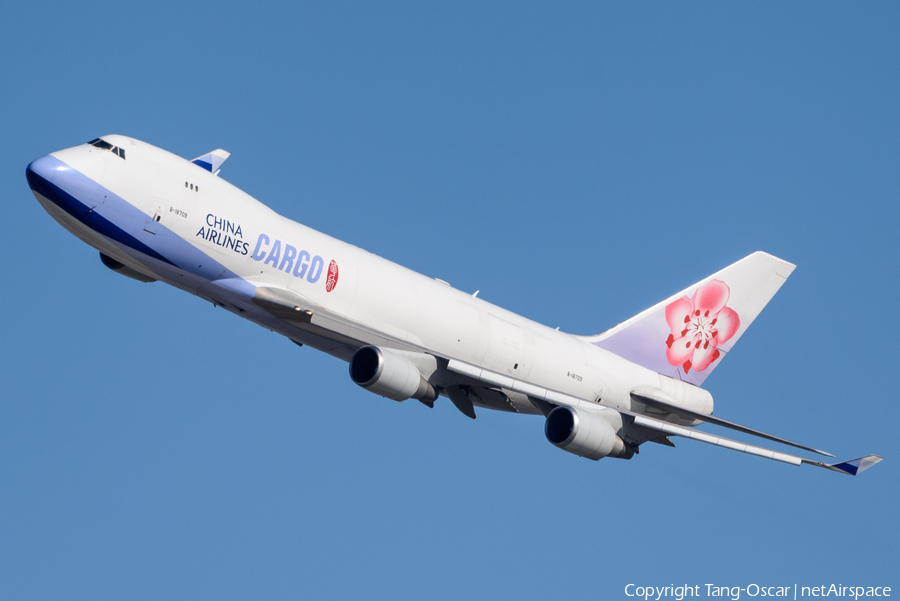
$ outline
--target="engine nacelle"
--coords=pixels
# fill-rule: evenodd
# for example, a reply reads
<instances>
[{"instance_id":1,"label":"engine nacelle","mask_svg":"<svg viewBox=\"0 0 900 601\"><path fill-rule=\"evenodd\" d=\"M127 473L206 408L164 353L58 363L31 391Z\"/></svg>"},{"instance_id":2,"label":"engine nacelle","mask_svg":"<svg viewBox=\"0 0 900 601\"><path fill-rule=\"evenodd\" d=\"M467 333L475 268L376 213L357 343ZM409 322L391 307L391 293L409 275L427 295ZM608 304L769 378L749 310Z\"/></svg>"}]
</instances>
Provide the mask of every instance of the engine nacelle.
<instances>
[{"instance_id":1,"label":"engine nacelle","mask_svg":"<svg viewBox=\"0 0 900 601\"><path fill-rule=\"evenodd\" d=\"M545 424L545 434L549 442L566 451L595 461L608 456L626 459L630 459L635 452L622 441L611 424L599 416L567 406L558 406L548 414Z\"/></svg>"},{"instance_id":2,"label":"engine nacelle","mask_svg":"<svg viewBox=\"0 0 900 601\"><path fill-rule=\"evenodd\" d=\"M349 368L351 379L358 385L374 393L396 401L401 401L411 398L427 401L434 401L439 396L432 385L423 377L416 366L399 352L375 346L366 346L357 350L350 361Z\"/></svg>"}]
</instances>

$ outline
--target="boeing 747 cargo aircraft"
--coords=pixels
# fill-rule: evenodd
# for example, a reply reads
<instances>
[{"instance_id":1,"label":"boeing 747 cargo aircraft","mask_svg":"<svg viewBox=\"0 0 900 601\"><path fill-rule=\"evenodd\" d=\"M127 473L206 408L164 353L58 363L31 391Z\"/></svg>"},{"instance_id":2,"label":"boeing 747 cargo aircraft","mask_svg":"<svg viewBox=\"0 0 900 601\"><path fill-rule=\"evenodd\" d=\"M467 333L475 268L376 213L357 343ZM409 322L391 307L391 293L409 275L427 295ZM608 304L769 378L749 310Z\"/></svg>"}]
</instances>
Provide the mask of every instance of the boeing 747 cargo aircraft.
<instances>
[{"instance_id":1,"label":"boeing 747 cargo aircraft","mask_svg":"<svg viewBox=\"0 0 900 601\"><path fill-rule=\"evenodd\" d=\"M350 380L369 391L397 402L413 398L430 407L443 395L470 419L476 417L476 408L544 416L546 439L562 450L594 460L609 457L629 459L647 442L673 446L670 437L678 436L794 465L806 464L855 475L882 460L875 454L839 463L826 463L737 441L694 428L704 422L821 455L833 455L713 416L713 398L701 387L795 268L790 263L758 251L599 335L577 336L546 327L464 292L287 219L219 177L220 166L231 154L219 149L191 161L138 140L119 135L110 135L36 159L25 169L29 186L44 209L69 231L99 251L102 262L116 272L142 282L161 281L195 295L293 340L349 362Z\"/></svg>"}]
</instances>

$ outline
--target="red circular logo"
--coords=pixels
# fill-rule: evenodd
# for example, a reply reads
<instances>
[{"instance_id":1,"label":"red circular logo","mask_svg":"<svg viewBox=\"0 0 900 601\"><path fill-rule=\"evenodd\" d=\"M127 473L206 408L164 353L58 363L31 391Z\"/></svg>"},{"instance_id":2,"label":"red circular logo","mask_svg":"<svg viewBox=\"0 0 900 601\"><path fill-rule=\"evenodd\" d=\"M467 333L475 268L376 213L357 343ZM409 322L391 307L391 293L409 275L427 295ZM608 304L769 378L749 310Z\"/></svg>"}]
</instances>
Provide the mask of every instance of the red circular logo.
<instances>
[{"instance_id":1,"label":"red circular logo","mask_svg":"<svg viewBox=\"0 0 900 601\"><path fill-rule=\"evenodd\" d=\"M326 284L326 292L331 292L336 286L338 281L339 273L338 267L336 261L332 260L330 263L328 270Z\"/></svg>"}]
</instances>

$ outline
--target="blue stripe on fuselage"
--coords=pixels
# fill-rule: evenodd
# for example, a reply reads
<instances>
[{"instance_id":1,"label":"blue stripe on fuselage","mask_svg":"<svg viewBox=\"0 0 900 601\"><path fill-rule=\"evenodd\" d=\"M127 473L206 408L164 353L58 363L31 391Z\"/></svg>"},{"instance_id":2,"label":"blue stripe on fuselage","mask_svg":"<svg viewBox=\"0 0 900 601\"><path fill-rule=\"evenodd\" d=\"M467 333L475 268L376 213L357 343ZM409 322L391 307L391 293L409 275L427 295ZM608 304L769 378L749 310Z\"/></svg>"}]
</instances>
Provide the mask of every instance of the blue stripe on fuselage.
<instances>
[{"instance_id":1,"label":"blue stripe on fuselage","mask_svg":"<svg viewBox=\"0 0 900 601\"><path fill-rule=\"evenodd\" d=\"M32 190L49 200L91 229L133 250L213 282L222 281L227 288L249 297L254 295L256 287L242 278L174 232L159 223L154 223L156 234L144 231L144 224L149 223L150 217L131 204L52 155L48 155L32 162L26 169L26 177ZM129 226L133 227L134 234L128 232ZM75 194L86 197L80 200ZM140 240L137 236L145 237L145 241Z\"/></svg>"},{"instance_id":2,"label":"blue stripe on fuselage","mask_svg":"<svg viewBox=\"0 0 900 601\"><path fill-rule=\"evenodd\" d=\"M103 235L135 250L161 261L174 265L171 261L137 239L133 236L93 210L94 206L88 206L61 188L37 173L50 167L48 159L52 159L56 162L62 164L62 162L49 155L31 162L26 169L26 177L31 189L52 202L89 228Z\"/></svg>"}]
</instances>

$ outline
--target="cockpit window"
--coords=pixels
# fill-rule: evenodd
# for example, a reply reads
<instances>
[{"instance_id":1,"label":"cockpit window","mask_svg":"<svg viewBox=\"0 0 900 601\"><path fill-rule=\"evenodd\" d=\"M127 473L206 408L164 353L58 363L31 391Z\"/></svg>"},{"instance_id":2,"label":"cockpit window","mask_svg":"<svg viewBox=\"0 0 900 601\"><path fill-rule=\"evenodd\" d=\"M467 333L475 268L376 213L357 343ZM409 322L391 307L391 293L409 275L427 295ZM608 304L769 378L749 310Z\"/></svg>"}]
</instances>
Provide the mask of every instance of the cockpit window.
<instances>
[{"instance_id":1,"label":"cockpit window","mask_svg":"<svg viewBox=\"0 0 900 601\"><path fill-rule=\"evenodd\" d=\"M125 158L125 152L123 148L117 147L105 141L100 138L97 138L87 143L90 145L104 150L110 151L118 156L124 160Z\"/></svg>"},{"instance_id":2,"label":"cockpit window","mask_svg":"<svg viewBox=\"0 0 900 601\"><path fill-rule=\"evenodd\" d=\"M87 144L106 150L111 150L114 146L105 141L100 138L96 138Z\"/></svg>"}]
</instances>

